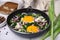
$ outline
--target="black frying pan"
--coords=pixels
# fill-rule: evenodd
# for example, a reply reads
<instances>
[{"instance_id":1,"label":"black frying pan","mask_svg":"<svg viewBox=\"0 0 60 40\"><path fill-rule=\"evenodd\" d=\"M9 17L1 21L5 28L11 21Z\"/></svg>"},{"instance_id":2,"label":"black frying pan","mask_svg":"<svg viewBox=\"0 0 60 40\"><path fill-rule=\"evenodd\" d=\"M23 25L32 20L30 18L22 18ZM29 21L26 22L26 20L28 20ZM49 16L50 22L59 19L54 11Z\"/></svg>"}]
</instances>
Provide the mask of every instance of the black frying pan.
<instances>
[{"instance_id":1,"label":"black frying pan","mask_svg":"<svg viewBox=\"0 0 60 40\"><path fill-rule=\"evenodd\" d=\"M22 8L24 9L20 9L11 13L8 17L7 20L8 27L14 32L19 35L23 37L30 38L32 38L43 35L45 33L50 29L50 20L47 14L46 14L42 11L35 9L30 8L32 9L29 8ZM40 32L31 34L25 34L17 32L15 30L14 31L12 27L10 27L10 22L9 22L11 18L17 14L22 13L22 12L29 13L37 13L41 14L45 19L46 17L47 22L48 20L48 25L46 29Z\"/></svg>"}]
</instances>

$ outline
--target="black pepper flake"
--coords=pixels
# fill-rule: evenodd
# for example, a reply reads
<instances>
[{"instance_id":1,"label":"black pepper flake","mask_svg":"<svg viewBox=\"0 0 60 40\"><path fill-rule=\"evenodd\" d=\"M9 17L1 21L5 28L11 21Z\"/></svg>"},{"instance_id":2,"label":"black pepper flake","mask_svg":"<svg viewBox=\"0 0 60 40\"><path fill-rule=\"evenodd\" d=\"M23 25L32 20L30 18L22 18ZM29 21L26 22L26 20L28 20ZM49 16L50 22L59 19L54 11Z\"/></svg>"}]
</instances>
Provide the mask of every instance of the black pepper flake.
<instances>
[{"instance_id":1,"label":"black pepper flake","mask_svg":"<svg viewBox=\"0 0 60 40\"><path fill-rule=\"evenodd\" d=\"M6 32L6 35L8 35L8 32Z\"/></svg>"}]
</instances>

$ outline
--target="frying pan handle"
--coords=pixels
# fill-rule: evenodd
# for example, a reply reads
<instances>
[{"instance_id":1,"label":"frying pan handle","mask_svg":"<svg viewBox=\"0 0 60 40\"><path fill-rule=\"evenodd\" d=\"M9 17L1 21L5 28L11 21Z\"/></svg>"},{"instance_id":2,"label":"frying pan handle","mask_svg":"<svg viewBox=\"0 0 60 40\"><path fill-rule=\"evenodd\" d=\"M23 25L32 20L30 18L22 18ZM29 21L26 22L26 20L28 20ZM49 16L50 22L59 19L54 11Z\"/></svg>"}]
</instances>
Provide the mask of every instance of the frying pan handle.
<instances>
[{"instance_id":1,"label":"frying pan handle","mask_svg":"<svg viewBox=\"0 0 60 40\"><path fill-rule=\"evenodd\" d=\"M43 10L43 12L48 12L48 10Z\"/></svg>"},{"instance_id":2,"label":"frying pan handle","mask_svg":"<svg viewBox=\"0 0 60 40\"><path fill-rule=\"evenodd\" d=\"M32 9L31 5L30 7L29 5L28 9Z\"/></svg>"},{"instance_id":3,"label":"frying pan handle","mask_svg":"<svg viewBox=\"0 0 60 40\"><path fill-rule=\"evenodd\" d=\"M30 5L27 9L27 10L32 9L33 9ZM43 10L43 12L48 12L48 10Z\"/></svg>"},{"instance_id":4,"label":"frying pan handle","mask_svg":"<svg viewBox=\"0 0 60 40\"><path fill-rule=\"evenodd\" d=\"M27 12L30 11L32 11L33 8L30 6L28 7L27 8Z\"/></svg>"}]
</instances>

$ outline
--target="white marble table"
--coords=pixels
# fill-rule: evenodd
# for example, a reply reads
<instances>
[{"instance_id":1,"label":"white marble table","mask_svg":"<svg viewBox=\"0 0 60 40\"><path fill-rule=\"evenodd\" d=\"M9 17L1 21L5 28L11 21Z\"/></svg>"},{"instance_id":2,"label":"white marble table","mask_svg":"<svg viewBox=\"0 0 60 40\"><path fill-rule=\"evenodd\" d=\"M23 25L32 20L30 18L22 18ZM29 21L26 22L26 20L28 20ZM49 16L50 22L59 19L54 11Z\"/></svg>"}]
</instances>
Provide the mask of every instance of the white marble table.
<instances>
[{"instance_id":1,"label":"white marble table","mask_svg":"<svg viewBox=\"0 0 60 40\"><path fill-rule=\"evenodd\" d=\"M0 35L0 40L30 40L30 39L21 37L12 32L9 28L7 24L5 27L0 28L0 32L1 30ZM59 0L55 2L55 12L57 16L60 12L60 4L59 6L60 2ZM60 40L60 33L56 38L55 40ZM31 40L40 40L40 37L35 38L31 39ZM49 37L45 40L50 40L50 37ZM6 32L8 32L7 34L6 36ZM6 15L5 17L7 17Z\"/></svg>"}]
</instances>

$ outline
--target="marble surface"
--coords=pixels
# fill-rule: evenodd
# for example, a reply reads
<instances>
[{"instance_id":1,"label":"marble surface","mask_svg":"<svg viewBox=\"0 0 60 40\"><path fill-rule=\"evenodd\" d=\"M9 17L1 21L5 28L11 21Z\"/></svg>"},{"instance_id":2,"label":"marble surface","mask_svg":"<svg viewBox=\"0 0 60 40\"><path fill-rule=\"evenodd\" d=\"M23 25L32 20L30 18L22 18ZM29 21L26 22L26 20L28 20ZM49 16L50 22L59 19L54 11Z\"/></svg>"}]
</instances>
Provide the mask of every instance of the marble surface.
<instances>
[{"instance_id":1,"label":"marble surface","mask_svg":"<svg viewBox=\"0 0 60 40\"><path fill-rule=\"evenodd\" d=\"M19 36L14 33L9 29L8 25L5 26L1 28L0 29L1 33L0 31L0 40L40 40L40 37L34 38L32 39L24 38L20 36ZM60 12L60 7L59 2L60 4L60 0L56 0L55 5L55 12L57 16ZM60 40L60 33L56 38L55 40ZM50 37L49 37L45 40L50 40ZM7 16L8 15L4 16L7 17Z\"/></svg>"}]
</instances>

